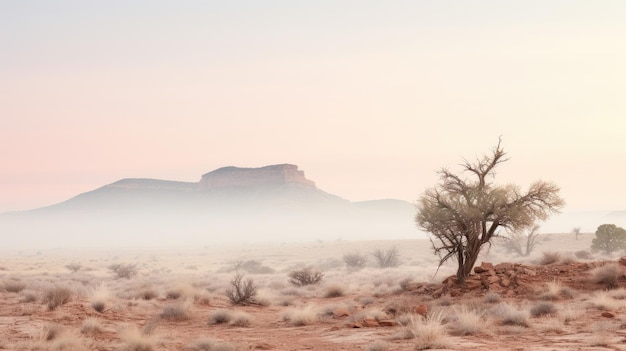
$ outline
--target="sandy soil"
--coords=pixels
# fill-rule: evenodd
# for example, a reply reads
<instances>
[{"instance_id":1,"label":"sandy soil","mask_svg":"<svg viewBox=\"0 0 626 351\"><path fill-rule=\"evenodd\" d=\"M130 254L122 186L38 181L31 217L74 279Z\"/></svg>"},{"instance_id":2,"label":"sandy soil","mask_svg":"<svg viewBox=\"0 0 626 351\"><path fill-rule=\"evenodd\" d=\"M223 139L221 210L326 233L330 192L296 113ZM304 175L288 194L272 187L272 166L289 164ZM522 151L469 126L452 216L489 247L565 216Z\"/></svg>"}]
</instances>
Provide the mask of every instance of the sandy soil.
<instances>
[{"instance_id":1,"label":"sandy soil","mask_svg":"<svg viewBox=\"0 0 626 351\"><path fill-rule=\"evenodd\" d=\"M575 252L590 249L591 234L576 241L572 235L546 235L532 257L518 258L497 245L481 256L482 266L463 288L448 277L454 273L453 265L443 266L434 278L437 261L425 240L349 242L321 242L275 246L253 246L218 248L62 250L4 252L0 264L0 349L15 350L385 350L412 350L420 348L434 348L454 350L626 350L626 282L618 255L607 257L576 258ZM274 271L259 274L243 271L258 287L257 304L233 307L225 293L235 272L230 270L236 262L251 260ZM288 272L310 265L324 272L323 282L307 287L295 287L288 283ZM394 268L378 269L370 253L377 248L386 248L398 247L402 264ZM344 254L359 252L368 257L368 266L357 271L349 271L341 260ZM71 296L67 302L52 309L45 303L46 297L56 287L68 288ZM596 281L597 271L608 265L620 267L615 286ZM129 279L119 278L108 267L114 263L134 264L138 274ZM243 325L209 323L217 312L243 316ZM562 259L550 265L538 265L543 252L558 252ZM175 307L184 310L182 318L168 318L167 307ZM552 313L535 316L540 304L552 305ZM342 291L339 297L324 297L333 289ZM103 312L94 309L93 302L103 302ZM510 322L511 315L516 313L521 322ZM304 316L305 322L297 323L298 316ZM74 273L67 265L78 267Z\"/></svg>"}]
</instances>

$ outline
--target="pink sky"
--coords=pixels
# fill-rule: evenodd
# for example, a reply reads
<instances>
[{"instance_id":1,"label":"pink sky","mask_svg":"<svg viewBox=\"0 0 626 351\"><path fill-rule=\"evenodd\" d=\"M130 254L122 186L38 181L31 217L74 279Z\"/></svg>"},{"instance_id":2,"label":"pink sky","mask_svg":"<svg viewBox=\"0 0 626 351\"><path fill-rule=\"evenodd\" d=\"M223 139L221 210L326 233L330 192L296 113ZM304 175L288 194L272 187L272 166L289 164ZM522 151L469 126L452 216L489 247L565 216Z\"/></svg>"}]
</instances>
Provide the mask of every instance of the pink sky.
<instances>
[{"instance_id":1,"label":"pink sky","mask_svg":"<svg viewBox=\"0 0 626 351\"><path fill-rule=\"evenodd\" d=\"M354 201L382 198L397 198L412 201L436 181L435 170L487 152L501 135L511 160L503 166L499 180L526 185L537 178L558 182L570 210L626 209L624 179L626 172L626 21L626 3L616 1L551 3L528 1L468 5L456 2L399 2L392 5L366 1L350 5L342 2L188 2L185 7L157 1L90 3L0 2L0 211L24 210L56 203L125 177L139 177L197 181L203 173L228 165L251 167L280 163L295 163L324 190Z\"/></svg>"}]
</instances>

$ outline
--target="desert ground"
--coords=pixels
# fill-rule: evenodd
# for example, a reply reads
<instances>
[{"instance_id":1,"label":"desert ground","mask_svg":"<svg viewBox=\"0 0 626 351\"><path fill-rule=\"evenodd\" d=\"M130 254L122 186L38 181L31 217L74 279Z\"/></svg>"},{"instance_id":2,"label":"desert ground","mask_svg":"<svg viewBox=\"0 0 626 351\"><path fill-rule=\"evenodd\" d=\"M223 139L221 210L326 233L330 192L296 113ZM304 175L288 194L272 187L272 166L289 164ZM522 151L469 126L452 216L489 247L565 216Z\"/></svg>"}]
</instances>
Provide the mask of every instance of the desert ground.
<instances>
[{"instance_id":1,"label":"desert ground","mask_svg":"<svg viewBox=\"0 0 626 351\"><path fill-rule=\"evenodd\" d=\"M508 251L499 242L482 253L475 270L465 286L458 286L452 277L455 270L453 262L440 268L427 240L379 241L331 241L275 245L247 245L236 247L69 249L2 251L0 263L0 349L13 350L323 350L365 350L369 351L430 349L461 350L626 350L626 282L620 253L609 256L589 252L593 234L585 234L576 239L573 234L542 234L540 243L529 257L520 257ZM233 304L226 293L233 290L232 280L239 273L243 284L250 280L257 294L241 305ZM290 283L290 273L308 268L323 275L318 283L300 286ZM399 266L380 269L372 251L397 248ZM347 267L343 256L357 253L368 260L363 267Z\"/></svg>"}]
</instances>

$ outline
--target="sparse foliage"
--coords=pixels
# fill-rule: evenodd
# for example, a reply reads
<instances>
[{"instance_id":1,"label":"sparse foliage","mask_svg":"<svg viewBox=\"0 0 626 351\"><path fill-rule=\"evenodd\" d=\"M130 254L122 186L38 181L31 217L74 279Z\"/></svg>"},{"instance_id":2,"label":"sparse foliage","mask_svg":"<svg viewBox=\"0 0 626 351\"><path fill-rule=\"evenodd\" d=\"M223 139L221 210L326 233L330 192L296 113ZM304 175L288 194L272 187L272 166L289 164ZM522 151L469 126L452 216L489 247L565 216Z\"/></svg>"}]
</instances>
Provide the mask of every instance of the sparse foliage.
<instances>
[{"instance_id":1,"label":"sparse foliage","mask_svg":"<svg viewBox=\"0 0 626 351\"><path fill-rule=\"evenodd\" d=\"M517 231L513 232L508 235L503 237L504 241L504 247L510 252L515 252L517 255L527 257L534 250L538 243L539 232L538 232L539 226L535 225L527 234L523 231Z\"/></svg>"},{"instance_id":2,"label":"sparse foliage","mask_svg":"<svg viewBox=\"0 0 626 351\"><path fill-rule=\"evenodd\" d=\"M108 265L108 269L114 273L115 273L118 278L124 278L129 279L133 277L137 274L137 269L135 264L126 264L116 263L118 264L113 264L109 266Z\"/></svg>"},{"instance_id":3,"label":"sparse foliage","mask_svg":"<svg viewBox=\"0 0 626 351\"><path fill-rule=\"evenodd\" d=\"M544 220L561 208L565 202L559 197L559 187L550 182L536 181L524 193L515 185L496 185L491 180L495 174L496 167L507 160L503 149L499 142L490 155L485 155L474 163L467 161L462 165L463 173L470 173L471 179L464 178L461 174L456 174L446 169L439 171L440 183L424 192L418 201L418 211L416 221L419 227L432 234L430 238L434 251L440 257L439 267L453 257L457 260L457 278L462 284L471 271L483 246L490 243L501 228L513 232L530 228L539 220Z\"/></svg>"},{"instance_id":4,"label":"sparse foliage","mask_svg":"<svg viewBox=\"0 0 626 351\"><path fill-rule=\"evenodd\" d=\"M623 277L624 273L620 265L616 263L610 263L594 269L590 272L592 276L593 281L597 283L605 284L609 290L617 287L619 279Z\"/></svg>"},{"instance_id":5,"label":"sparse foliage","mask_svg":"<svg viewBox=\"0 0 626 351\"><path fill-rule=\"evenodd\" d=\"M289 275L289 283L290 283L296 286L304 286L309 285L318 284L322 281L323 277L323 273L310 267L306 267L299 270L292 271Z\"/></svg>"},{"instance_id":6,"label":"sparse foliage","mask_svg":"<svg viewBox=\"0 0 626 351\"><path fill-rule=\"evenodd\" d=\"M82 267L83 266L79 263L72 263L65 265L65 269L66 268L72 272L76 272L80 270Z\"/></svg>"},{"instance_id":7,"label":"sparse foliage","mask_svg":"<svg viewBox=\"0 0 626 351\"><path fill-rule=\"evenodd\" d=\"M399 255L399 251L396 247L392 247L386 250L380 249L375 250L372 254L375 258L379 267L382 268L387 268L396 267L400 265Z\"/></svg>"},{"instance_id":8,"label":"sparse foliage","mask_svg":"<svg viewBox=\"0 0 626 351\"><path fill-rule=\"evenodd\" d=\"M549 252L543 252L541 257L539 260L539 264L542 265L547 265L554 264L560 261L562 255L558 252L551 251Z\"/></svg>"},{"instance_id":9,"label":"sparse foliage","mask_svg":"<svg viewBox=\"0 0 626 351\"><path fill-rule=\"evenodd\" d=\"M367 261L367 257L359 252L357 252L359 251L343 255L343 260L349 270L358 270L362 268L366 265Z\"/></svg>"},{"instance_id":10,"label":"sparse foliage","mask_svg":"<svg viewBox=\"0 0 626 351\"><path fill-rule=\"evenodd\" d=\"M244 280L243 276L240 274L236 274L230 282L231 288L226 291L226 294L230 301L234 305L247 305L254 304L255 302L254 298L257 294L257 287L253 280L249 279Z\"/></svg>"},{"instance_id":11,"label":"sparse foliage","mask_svg":"<svg viewBox=\"0 0 626 351\"><path fill-rule=\"evenodd\" d=\"M68 288L60 287L52 287L45 293L43 302L46 304L49 310L53 310L69 301L72 293Z\"/></svg>"},{"instance_id":12,"label":"sparse foliage","mask_svg":"<svg viewBox=\"0 0 626 351\"><path fill-rule=\"evenodd\" d=\"M580 227L576 227L572 229L572 233L575 235L576 240L578 240L579 236L581 233L581 229Z\"/></svg>"},{"instance_id":13,"label":"sparse foliage","mask_svg":"<svg viewBox=\"0 0 626 351\"><path fill-rule=\"evenodd\" d=\"M616 251L621 250L626 248L626 230L613 224L603 224L598 227L595 234L596 235L592 242L591 250L605 252L606 254L610 254Z\"/></svg>"}]
</instances>

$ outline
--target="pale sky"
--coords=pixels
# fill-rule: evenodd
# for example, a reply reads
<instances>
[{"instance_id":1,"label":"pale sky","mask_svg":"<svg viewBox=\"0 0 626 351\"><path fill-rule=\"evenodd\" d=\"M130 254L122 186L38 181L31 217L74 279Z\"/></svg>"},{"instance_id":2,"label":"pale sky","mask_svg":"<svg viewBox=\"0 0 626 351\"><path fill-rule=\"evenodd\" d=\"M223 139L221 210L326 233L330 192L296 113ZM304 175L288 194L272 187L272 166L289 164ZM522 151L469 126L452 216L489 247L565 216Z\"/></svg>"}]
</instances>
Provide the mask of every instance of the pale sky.
<instances>
[{"instance_id":1,"label":"pale sky","mask_svg":"<svg viewBox=\"0 0 626 351\"><path fill-rule=\"evenodd\" d=\"M535 179L552 180L561 186L567 210L626 210L626 1L181 1L45 1L9 0L0 2L0 212L29 209L57 203L122 178L141 177L197 182L202 174L223 166L253 167L281 163L296 163L321 189L352 201L393 198L414 202L426 188L436 183L436 170L489 151L501 136L510 158L496 180L526 186Z\"/></svg>"}]
</instances>

